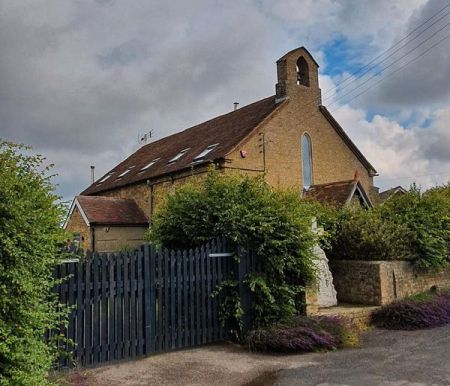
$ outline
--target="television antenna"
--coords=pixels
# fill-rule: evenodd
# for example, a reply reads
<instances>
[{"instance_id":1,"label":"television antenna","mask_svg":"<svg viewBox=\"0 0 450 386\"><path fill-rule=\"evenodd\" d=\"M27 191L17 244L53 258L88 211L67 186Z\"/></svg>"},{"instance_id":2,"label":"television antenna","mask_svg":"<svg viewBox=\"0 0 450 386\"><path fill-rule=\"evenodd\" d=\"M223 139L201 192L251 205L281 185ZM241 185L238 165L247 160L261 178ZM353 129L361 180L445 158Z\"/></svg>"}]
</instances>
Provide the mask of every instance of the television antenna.
<instances>
[{"instance_id":1,"label":"television antenna","mask_svg":"<svg viewBox=\"0 0 450 386\"><path fill-rule=\"evenodd\" d=\"M147 132L141 135L142 134L138 134L138 143L142 145L144 145L148 143L151 137L152 139L153 135L153 129L152 129Z\"/></svg>"}]
</instances>

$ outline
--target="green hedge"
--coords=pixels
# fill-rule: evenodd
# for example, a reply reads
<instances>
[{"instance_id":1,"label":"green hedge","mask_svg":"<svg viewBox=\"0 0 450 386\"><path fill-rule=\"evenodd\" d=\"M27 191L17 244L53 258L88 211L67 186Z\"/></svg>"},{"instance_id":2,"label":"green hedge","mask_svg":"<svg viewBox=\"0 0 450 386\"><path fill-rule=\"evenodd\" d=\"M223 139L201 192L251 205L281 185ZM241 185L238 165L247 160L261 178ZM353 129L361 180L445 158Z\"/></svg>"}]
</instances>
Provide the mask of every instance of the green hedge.
<instances>
[{"instance_id":1,"label":"green hedge","mask_svg":"<svg viewBox=\"0 0 450 386\"><path fill-rule=\"evenodd\" d=\"M419 267L423 268L434 269L444 268L450 264L450 185L430 189L423 194L414 186L406 194L392 198L375 209L367 210L355 208L344 209L340 211L333 229L333 237L327 254L333 259L368 260L409 260Z\"/></svg>"},{"instance_id":2,"label":"green hedge","mask_svg":"<svg viewBox=\"0 0 450 386\"><path fill-rule=\"evenodd\" d=\"M63 214L63 208L55 203L58 198L53 191L53 186L48 175L48 169L42 166L44 161L43 157L23 155L28 150L22 146L0 141L0 322L0 386L45 385L49 384L47 376L56 354L55 349L44 340L45 331L54 326L60 318L55 300L51 293L53 282L51 274L63 239L63 232L60 226Z\"/></svg>"}]
</instances>

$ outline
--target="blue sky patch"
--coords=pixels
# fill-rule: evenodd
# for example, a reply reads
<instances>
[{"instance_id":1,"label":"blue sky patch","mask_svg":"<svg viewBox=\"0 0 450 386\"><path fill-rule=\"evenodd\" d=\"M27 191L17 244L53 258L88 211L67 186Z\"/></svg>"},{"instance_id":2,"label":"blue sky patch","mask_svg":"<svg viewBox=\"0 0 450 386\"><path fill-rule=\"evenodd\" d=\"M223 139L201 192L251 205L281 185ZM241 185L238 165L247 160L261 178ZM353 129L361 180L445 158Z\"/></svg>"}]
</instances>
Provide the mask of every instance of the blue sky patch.
<instances>
[{"instance_id":1,"label":"blue sky patch","mask_svg":"<svg viewBox=\"0 0 450 386\"><path fill-rule=\"evenodd\" d=\"M341 74L344 72L355 73L363 66L370 61L372 49L368 42L355 42L340 36L325 44L321 49L325 54L327 65L325 73L331 76L336 76Z\"/></svg>"}]
</instances>

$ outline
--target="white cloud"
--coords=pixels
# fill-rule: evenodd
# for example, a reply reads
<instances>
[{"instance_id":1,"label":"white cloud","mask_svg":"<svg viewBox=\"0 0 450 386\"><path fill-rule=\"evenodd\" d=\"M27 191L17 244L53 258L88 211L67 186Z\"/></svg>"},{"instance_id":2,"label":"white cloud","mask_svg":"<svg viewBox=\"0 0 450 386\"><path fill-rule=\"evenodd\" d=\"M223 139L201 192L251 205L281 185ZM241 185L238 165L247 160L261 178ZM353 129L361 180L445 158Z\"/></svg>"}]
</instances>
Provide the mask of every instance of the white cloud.
<instances>
[{"instance_id":1,"label":"white cloud","mask_svg":"<svg viewBox=\"0 0 450 386\"><path fill-rule=\"evenodd\" d=\"M70 196L84 189L89 182L89 166L94 163L99 176L138 147L137 134L153 128L158 138L230 110L234 101L246 104L273 93L276 80L275 60L296 46L305 45L321 63L321 84L323 91L333 88L340 76L331 79L327 74L325 45L342 36L357 47L365 44L364 56L386 47L441 5L443 0L392 0L368 1L330 0L219 2L203 0L161 2L142 0L130 2L107 0L76 1L42 0L3 0L0 5L0 137L32 145L56 164L63 195ZM448 96L448 83L441 77L448 73L448 55L440 54L435 66L428 60L429 77L420 87L408 85L408 80L416 78L414 71L371 94L371 98L359 98L352 104L335 113L358 144L383 175L391 177L407 173L422 174L450 167L446 154L448 112L442 104ZM366 119L366 111L375 106L379 115L370 120ZM395 112L385 113L386 105L395 107ZM414 98L413 105L418 107L407 107L408 98ZM431 99L439 101L439 111ZM408 128L399 123L408 120ZM425 121L427 129L419 128Z\"/></svg>"},{"instance_id":2,"label":"white cloud","mask_svg":"<svg viewBox=\"0 0 450 386\"><path fill-rule=\"evenodd\" d=\"M444 110L430 117L431 123L428 128L412 127L404 127L395 121L385 116L375 115L370 121L363 110L344 105L333 114L363 153L376 168L380 176L376 178L376 184L384 189L401 184L405 187L409 187L412 182L416 182L425 188L450 181L450 154L448 150L450 143L450 137L445 127L450 115L450 109Z\"/></svg>"}]
</instances>

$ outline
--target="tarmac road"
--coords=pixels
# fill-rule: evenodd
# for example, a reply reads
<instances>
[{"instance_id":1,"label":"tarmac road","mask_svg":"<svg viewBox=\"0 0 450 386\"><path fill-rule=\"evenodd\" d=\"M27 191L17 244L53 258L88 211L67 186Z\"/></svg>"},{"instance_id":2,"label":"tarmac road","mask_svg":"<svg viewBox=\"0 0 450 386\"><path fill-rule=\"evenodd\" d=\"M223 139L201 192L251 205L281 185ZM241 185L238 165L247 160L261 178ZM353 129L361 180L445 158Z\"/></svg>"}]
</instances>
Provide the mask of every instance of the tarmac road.
<instances>
[{"instance_id":1,"label":"tarmac road","mask_svg":"<svg viewBox=\"0 0 450 386\"><path fill-rule=\"evenodd\" d=\"M376 330L366 333L363 338L361 348L357 349L338 351L326 354L306 354L304 359L315 362L307 366L292 367L265 374L249 383L253 385L306 385L335 386L339 385L366 386L390 385L394 386L407 385L417 386L422 385L450 385L450 325L440 328L416 331L398 331Z\"/></svg>"}]
</instances>

